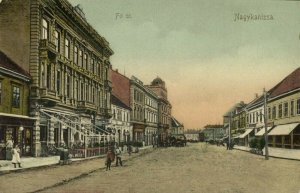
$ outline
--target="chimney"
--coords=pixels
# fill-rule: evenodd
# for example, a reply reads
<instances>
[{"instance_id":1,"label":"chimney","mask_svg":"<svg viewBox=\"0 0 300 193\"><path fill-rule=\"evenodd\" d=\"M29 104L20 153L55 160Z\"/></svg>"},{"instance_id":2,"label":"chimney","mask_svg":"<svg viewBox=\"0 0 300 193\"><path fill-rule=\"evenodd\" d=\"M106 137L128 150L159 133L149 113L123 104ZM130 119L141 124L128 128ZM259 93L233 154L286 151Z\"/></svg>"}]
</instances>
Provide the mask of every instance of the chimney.
<instances>
[{"instance_id":1,"label":"chimney","mask_svg":"<svg viewBox=\"0 0 300 193\"><path fill-rule=\"evenodd\" d=\"M258 98L258 93L255 93L255 98Z\"/></svg>"}]
</instances>

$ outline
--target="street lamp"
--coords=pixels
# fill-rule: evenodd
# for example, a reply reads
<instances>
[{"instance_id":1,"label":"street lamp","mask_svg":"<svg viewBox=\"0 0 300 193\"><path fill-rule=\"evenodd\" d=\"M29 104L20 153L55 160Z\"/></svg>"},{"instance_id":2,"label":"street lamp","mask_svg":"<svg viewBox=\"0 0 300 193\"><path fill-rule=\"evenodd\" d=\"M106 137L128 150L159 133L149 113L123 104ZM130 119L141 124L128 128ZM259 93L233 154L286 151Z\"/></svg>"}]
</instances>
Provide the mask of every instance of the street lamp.
<instances>
[{"instance_id":1,"label":"street lamp","mask_svg":"<svg viewBox=\"0 0 300 193\"><path fill-rule=\"evenodd\" d=\"M21 145L20 149L21 147L21 151L23 154L23 132L24 128L22 125L19 127L20 133L20 147Z\"/></svg>"},{"instance_id":2,"label":"street lamp","mask_svg":"<svg viewBox=\"0 0 300 193\"><path fill-rule=\"evenodd\" d=\"M84 149L85 152L84 153L85 157L84 155L85 159L87 156L87 132L84 126L83 125L81 129L84 131L84 145L85 151Z\"/></svg>"}]
</instances>

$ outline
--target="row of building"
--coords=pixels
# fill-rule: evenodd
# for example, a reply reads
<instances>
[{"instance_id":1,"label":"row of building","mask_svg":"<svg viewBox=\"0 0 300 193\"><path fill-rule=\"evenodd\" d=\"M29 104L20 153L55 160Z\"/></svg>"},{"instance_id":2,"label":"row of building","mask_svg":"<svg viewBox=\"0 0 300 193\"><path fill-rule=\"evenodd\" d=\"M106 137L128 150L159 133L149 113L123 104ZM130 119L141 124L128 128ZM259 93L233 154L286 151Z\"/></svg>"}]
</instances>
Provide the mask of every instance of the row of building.
<instances>
[{"instance_id":1,"label":"row of building","mask_svg":"<svg viewBox=\"0 0 300 193\"><path fill-rule=\"evenodd\" d=\"M135 142L140 142L146 145L162 144L168 135L173 132L183 132L183 126L171 114L172 106L167 97L167 89L163 80L157 77L148 85L144 85L142 81L135 77L128 78L112 68L110 58L114 53L107 40L103 37L87 22L83 10L78 6L73 6L66 0L1 0L0 5L0 140L0 159L5 159L5 147L9 140L21 145L22 154L30 156L40 156L51 146L57 147L62 145L70 147L83 143L85 148L92 147L97 142L113 140L118 143Z\"/></svg>"},{"instance_id":2,"label":"row of building","mask_svg":"<svg viewBox=\"0 0 300 193\"><path fill-rule=\"evenodd\" d=\"M242 101L236 104L225 113L223 117L224 125L222 129L223 137L227 137L230 131L230 135L238 145L249 146L251 140L255 138L257 139L265 136L265 125L267 125L268 146L271 147L293 149L300 149L300 68L298 68L269 90L260 95L256 95L255 99L247 104Z\"/></svg>"}]
</instances>

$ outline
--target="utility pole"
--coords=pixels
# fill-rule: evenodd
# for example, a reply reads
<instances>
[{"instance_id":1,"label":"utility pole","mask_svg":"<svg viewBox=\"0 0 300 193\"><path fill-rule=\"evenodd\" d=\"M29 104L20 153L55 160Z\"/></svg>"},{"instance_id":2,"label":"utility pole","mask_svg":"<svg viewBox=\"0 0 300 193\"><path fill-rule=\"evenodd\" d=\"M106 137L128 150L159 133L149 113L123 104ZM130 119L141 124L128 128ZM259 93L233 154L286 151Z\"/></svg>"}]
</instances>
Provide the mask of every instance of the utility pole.
<instances>
[{"instance_id":1,"label":"utility pole","mask_svg":"<svg viewBox=\"0 0 300 193\"><path fill-rule=\"evenodd\" d=\"M268 144L268 134L267 127L268 123L266 122L268 122L267 117L267 93L265 89L265 88L263 89L264 95L264 118L265 132L265 136L264 134L265 140L265 160L268 160L269 159Z\"/></svg>"},{"instance_id":2,"label":"utility pole","mask_svg":"<svg viewBox=\"0 0 300 193\"><path fill-rule=\"evenodd\" d=\"M230 112L229 121L229 127L228 136L228 140L229 150L231 146L231 126L232 112Z\"/></svg>"}]
</instances>

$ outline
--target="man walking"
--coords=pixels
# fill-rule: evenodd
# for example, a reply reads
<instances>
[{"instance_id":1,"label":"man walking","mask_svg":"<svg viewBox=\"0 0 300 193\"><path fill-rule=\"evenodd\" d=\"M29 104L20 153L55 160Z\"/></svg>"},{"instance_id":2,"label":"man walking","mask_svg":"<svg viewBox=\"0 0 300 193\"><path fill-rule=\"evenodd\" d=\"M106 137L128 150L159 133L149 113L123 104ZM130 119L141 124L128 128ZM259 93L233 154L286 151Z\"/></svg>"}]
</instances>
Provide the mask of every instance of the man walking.
<instances>
[{"instance_id":1,"label":"man walking","mask_svg":"<svg viewBox=\"0 0 300 193\"><path fill-rule=\"evenodd\" d=\"M121 152L122 153L119 147L117 147L115 151L116 157L116 166L118 166L119 161L121 166L122 166Z\"/></svg>"}]
</instances>

